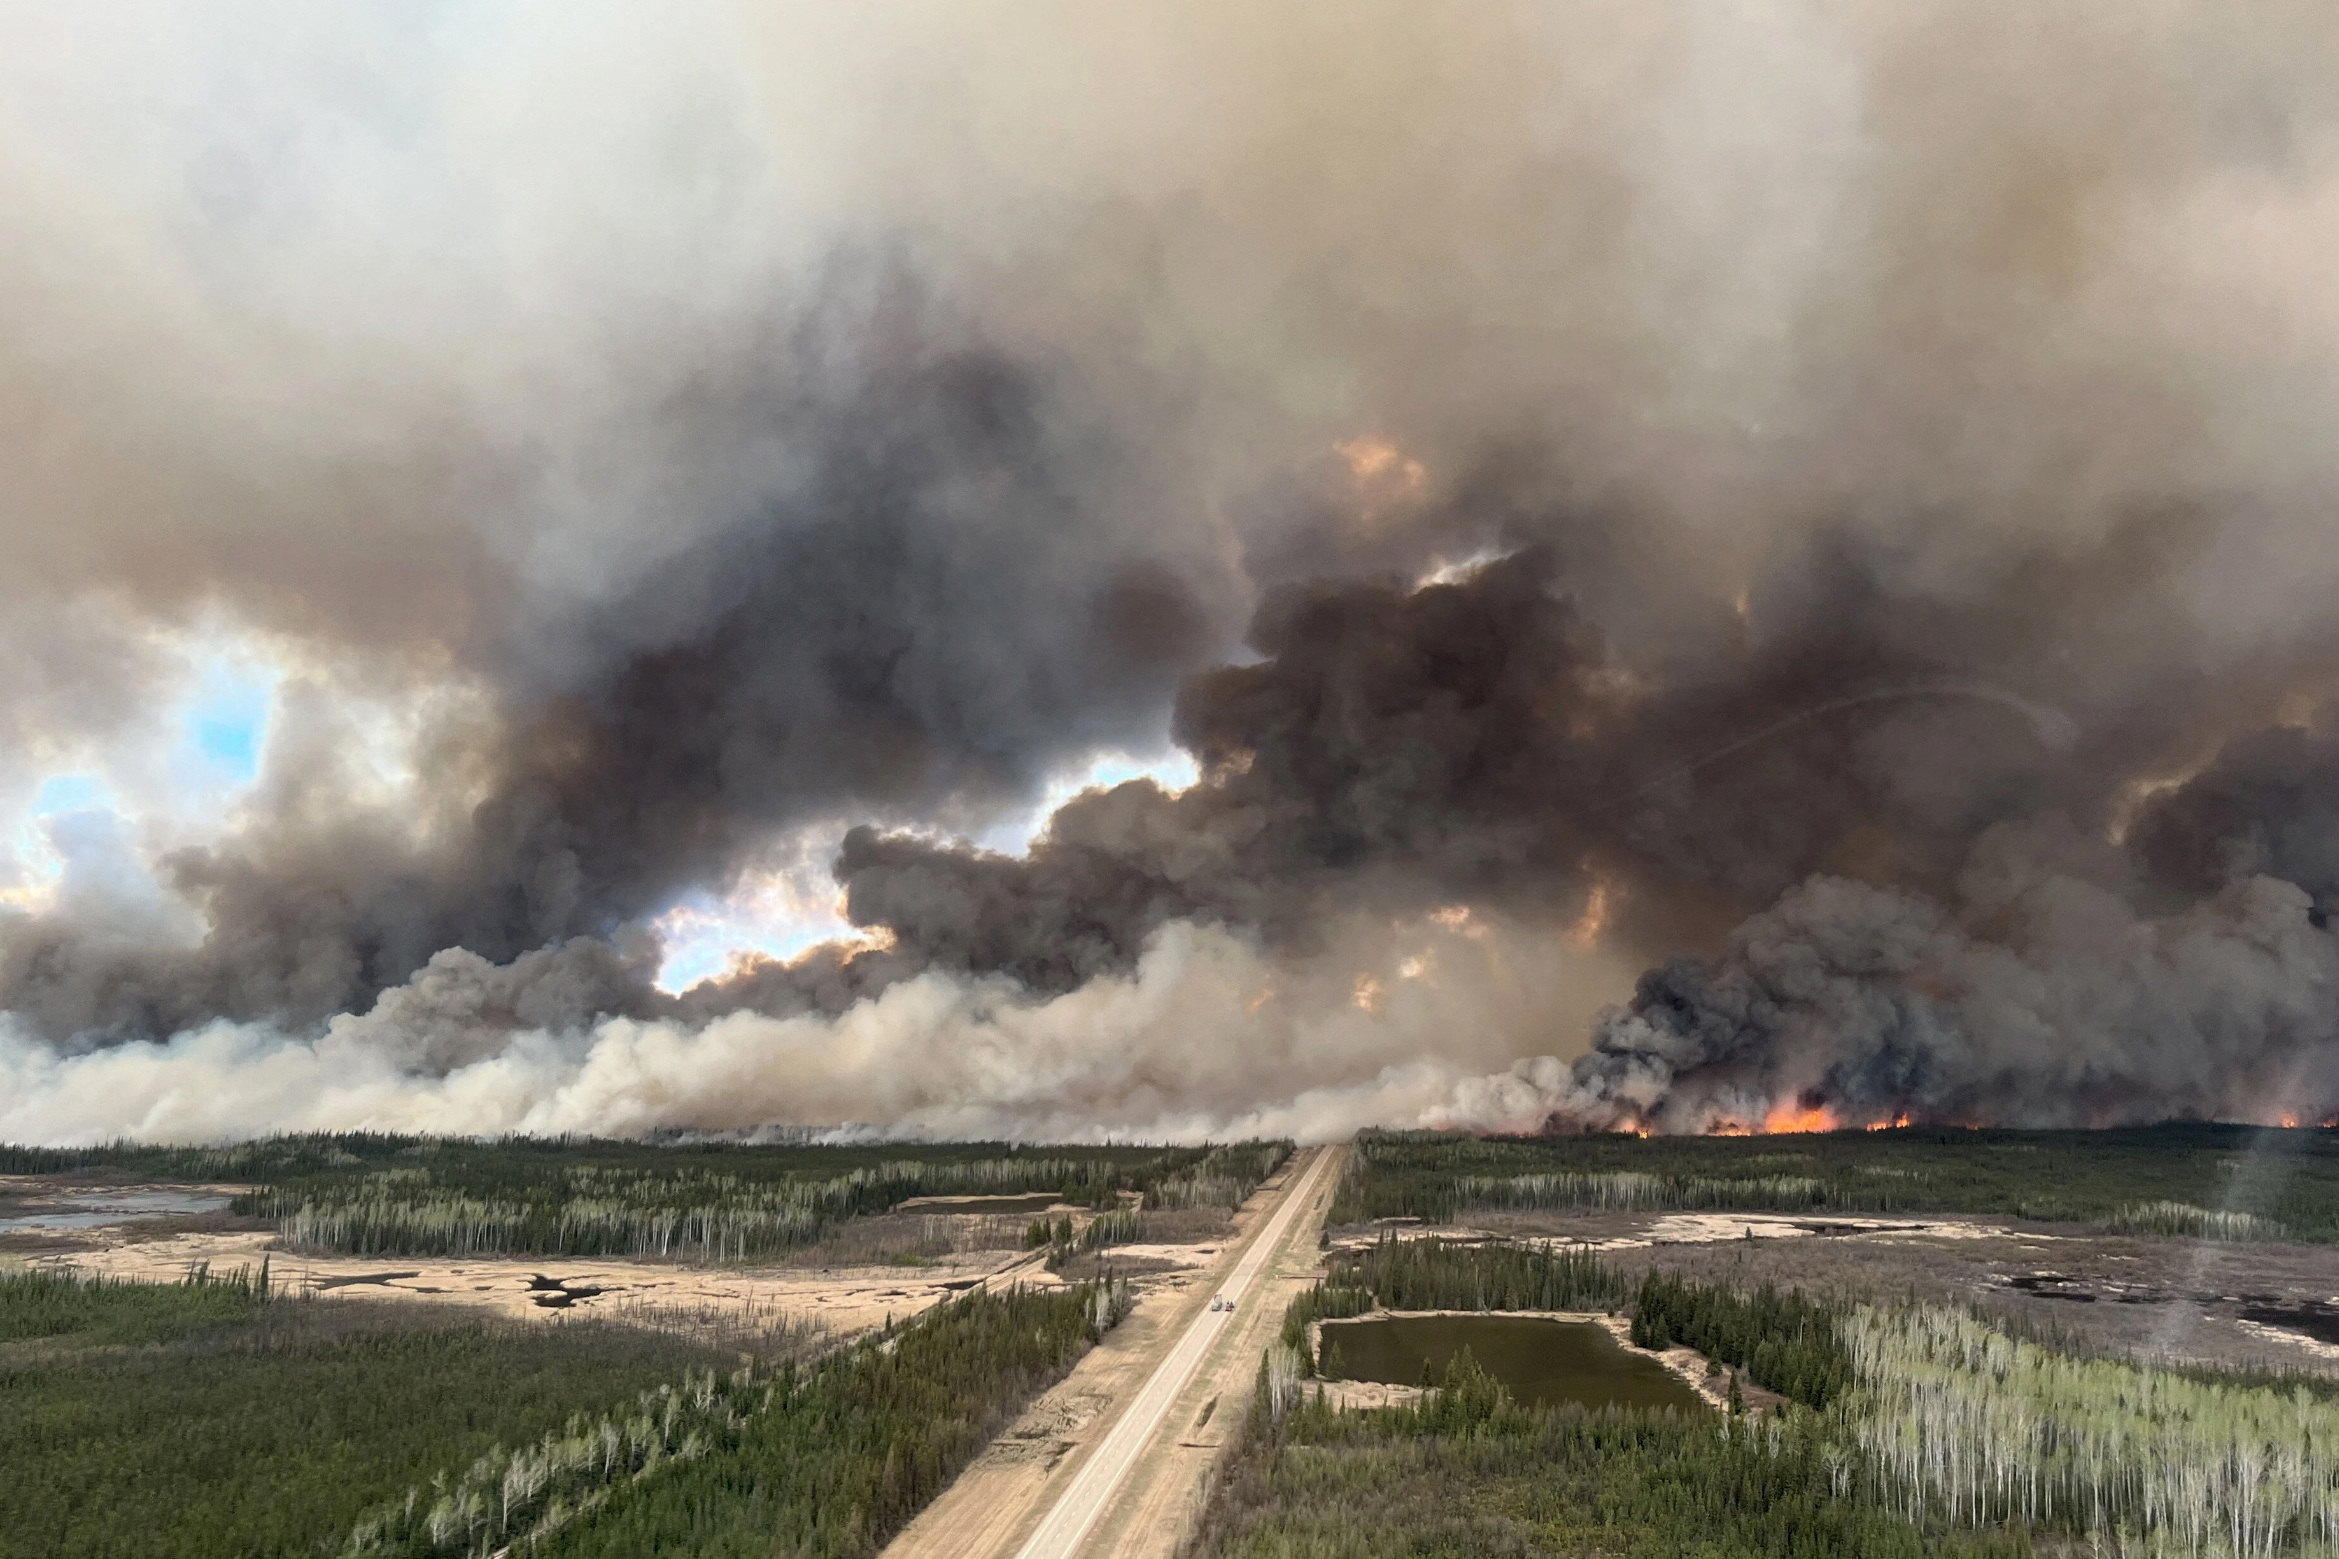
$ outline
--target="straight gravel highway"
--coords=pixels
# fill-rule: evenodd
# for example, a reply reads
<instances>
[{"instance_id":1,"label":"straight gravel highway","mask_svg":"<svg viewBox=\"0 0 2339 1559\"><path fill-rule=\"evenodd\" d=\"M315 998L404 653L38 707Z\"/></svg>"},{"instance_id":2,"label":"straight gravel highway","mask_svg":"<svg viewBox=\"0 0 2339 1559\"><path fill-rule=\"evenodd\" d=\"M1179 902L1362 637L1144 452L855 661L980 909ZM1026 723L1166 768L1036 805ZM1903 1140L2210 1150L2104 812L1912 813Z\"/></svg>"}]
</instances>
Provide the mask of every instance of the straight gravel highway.
<instances>
[{"instance_id":1,"label":"straight gravel highway","mask_svg":"<svg viewBox=\"0 0 2339 1559\"><path fill-rule=\"evenodd\" d=\"M1291 1183L1270 1219L1214 1293L1233 1302L1226 1309L1210 1304L1194 1320L1018 1552L1015 1559L1076 1559L1135 1467L1169 1426L1171 1410L1221 1337L1245 1312L1244 1306L1261 1272L1280 1254L1300 1223L1300 1214L1338 1164L1339 1149L1309 1149L1310 1161Z\"/></svg>"}]
</instances>

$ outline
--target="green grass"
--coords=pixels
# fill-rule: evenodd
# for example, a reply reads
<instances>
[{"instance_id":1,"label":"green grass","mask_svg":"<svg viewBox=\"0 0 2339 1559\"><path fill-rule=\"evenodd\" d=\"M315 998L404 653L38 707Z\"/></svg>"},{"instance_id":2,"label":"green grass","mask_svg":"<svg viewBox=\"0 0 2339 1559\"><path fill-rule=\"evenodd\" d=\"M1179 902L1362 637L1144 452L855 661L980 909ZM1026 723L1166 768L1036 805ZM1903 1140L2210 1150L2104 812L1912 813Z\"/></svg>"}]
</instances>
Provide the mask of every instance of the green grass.
<instances>
[{"instance_id":1,"label":"green grass","mask_svg":"<svg viewBox=\"0 0 2339 1559\"><path fill-rule=\"evenodd\" d=\"M2113 1132L1923 1129L1751 1137L1576 1137L1476 1138L1428 1132L1366 1132L1332 1213L1335 1224L1406 1216L1441 1221L1484 1210L1765 1210L1793 1214L1967 1214L2088 1223L2143 1232L2234 1239L2339 1240L2339 1131L2181 1123Z\"/></svg>"},{"instance_id":2,"label":"green grass","mask_svg":"<svg viewBox=\"0 0 2339 1559\"><path fill-rule=\"evenodd\" d=\"M530 1326L452 1324L376 1300L260 1303L253 1288L218 1282L191 1286L61 1282L46 1278L0 1277L0 1365L0 1559L259 1559L330 1552L361 1513L445 1468L557 1428L579 1409L601 1410L709 1361L703 1350L675 1340L585 1321Z\"/></svg>"}]
</instances>

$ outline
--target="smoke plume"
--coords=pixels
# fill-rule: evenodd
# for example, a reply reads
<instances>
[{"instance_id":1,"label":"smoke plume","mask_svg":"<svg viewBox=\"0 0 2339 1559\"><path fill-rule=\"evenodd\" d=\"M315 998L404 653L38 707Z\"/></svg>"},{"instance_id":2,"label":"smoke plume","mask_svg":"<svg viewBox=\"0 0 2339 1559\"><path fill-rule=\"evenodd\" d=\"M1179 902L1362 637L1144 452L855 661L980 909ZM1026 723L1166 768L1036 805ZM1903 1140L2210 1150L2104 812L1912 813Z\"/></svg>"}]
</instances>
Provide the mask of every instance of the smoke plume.
<instances>
[{"instance_id":1,"label":"smoke plume","mask_svg":"<svg viewBox=\"0 0 2339 1559\"><path fill-rule=\"evenodd\" d=\"M2330 445L2339 345L2322 262L2339 230L2339 25L2308 5L2083 4L2053 13L1692 0L1580 7L1141 3L1097 12L887 0L837 13L775 0L472 7L458 17L248 1L91 18L3 0L13 41L0 82L0 466L10 473L0 676L0 1137L213 1136L312 1126L623 1131L849 1121L929 1134L1338 1133L1372 1122L1686 1130L1899 1119L2071 1123L2339 1112L2339 618ZM811 850L831 869L844 935L666 990L659 929L682 903L750 893ZM195 787L171 752L190 665L222 644L271 668L268 734L249 783ZM1077 793L1018 845L1009 825L1097 755L1170 743L1199 775ZM54 776L93 774L103 802L58 804Z\"/></svg>"}]
</instances>

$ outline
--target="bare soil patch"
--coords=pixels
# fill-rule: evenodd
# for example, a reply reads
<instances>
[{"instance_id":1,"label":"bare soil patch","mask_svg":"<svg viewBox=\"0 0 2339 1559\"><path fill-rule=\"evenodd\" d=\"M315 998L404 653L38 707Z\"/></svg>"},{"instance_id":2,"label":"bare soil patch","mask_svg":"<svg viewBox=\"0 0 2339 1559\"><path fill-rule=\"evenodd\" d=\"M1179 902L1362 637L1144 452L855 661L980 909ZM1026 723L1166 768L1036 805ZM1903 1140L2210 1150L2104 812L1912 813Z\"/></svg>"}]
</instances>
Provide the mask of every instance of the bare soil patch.
<instances>
[{"instance_id":1,"label":"bare soil patch","mask_svg":"<svg viewBox=\"0 0 2339 1559\"><path fill-rule=\"evenodd\" d=\"M1628 1274L1656 1271L1747 1287L1768 1283L1885 1302L1908 1299L1969 1304L2081 1351L2219 1366L2339 1375L2339 1246L2222 1242L2104 1233L2083 1225L1966 1219L1788 1219L1729 1214L1695 1215L1714 1224L1685 1225L1686 1214L1543 1214L1475 1216L1466 1229L1421 1231L1586 1244ZM1777 1233L1779 1224L1834 1224L1832 1232Z\"/></svg>"},{"instance_id":2,"label":"bare soil patch","mask_svg":"<svg viewBox=\"0 0 2339 1559\"><path fill-rule=\"evenodd\" d=\"M449 1308L474 1318L484 1311L518 1322L545 1324L566 1316L585 1315L653 1330L729 1340L774 1337L811 1329L839 1341L905 1318L981 1283L1005 1280L1049 1287L1062 1281L1022 1252L981 1251L941 1254L916 1266L756 1267L696 1268L660 1262L542 1258L393 1258L314 1255L279 1250L266 1228L124 1240L113 1229L82 1231L73 1239L50 1237L26 1253L34 1264L66 1266L144 1281L173 1282L202 1262L217 1271L270 1263L273 1278L296 1296L313 1297L325 1305L397 1303Z\"/></svg>"}]
</instances>

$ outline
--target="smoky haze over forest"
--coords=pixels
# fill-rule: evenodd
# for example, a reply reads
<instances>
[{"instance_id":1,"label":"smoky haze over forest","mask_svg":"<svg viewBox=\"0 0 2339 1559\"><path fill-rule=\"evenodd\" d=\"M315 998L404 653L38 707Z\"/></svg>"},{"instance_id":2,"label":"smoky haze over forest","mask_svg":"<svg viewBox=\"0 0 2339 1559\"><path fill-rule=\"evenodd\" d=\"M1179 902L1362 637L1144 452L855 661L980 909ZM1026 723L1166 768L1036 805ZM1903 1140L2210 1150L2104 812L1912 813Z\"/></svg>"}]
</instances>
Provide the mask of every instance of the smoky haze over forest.
<instances>
[{"instance_id":1,"label":"smoky haze over forest","mask_svg":"<svg viewBox=\"0 0 2339 1559\"><path fill-rule=\"evenodd\" d=\"M629 6L54 8L8 1L0 76L0 468L10 473L0 660L0 1139L199 1138L311 1127L604 1131L847 1122L937 1134L1338 1134L1372 1122L1497 1128L2321 1118L2339 1109L2339 548L2332 547L2339 332L2324 273L2339 232L2339 23L2319 7L1591 4L1005 7L983 1ZM194 647L225 644L269 669L267 739L248 785L195 799L157 751ZM677 904L754 898L779 881L844 934L670 990L658 977ZM1107 754L1175 749L1198 775L1181 789L1142 777L1065 799L1028 845L975 846ZM107 805L41 806L54 775L97 771Z\"/></svg>"}]
</instances>

